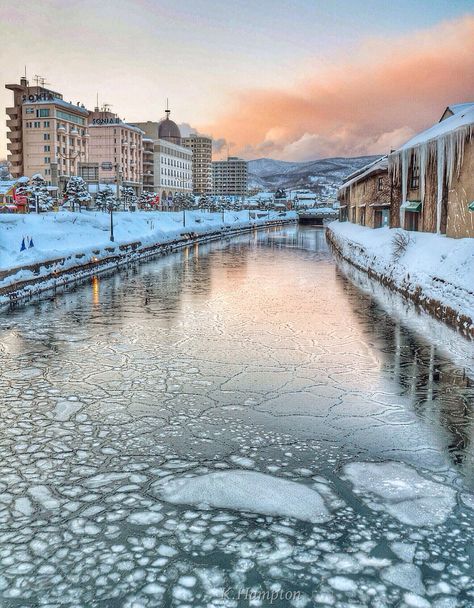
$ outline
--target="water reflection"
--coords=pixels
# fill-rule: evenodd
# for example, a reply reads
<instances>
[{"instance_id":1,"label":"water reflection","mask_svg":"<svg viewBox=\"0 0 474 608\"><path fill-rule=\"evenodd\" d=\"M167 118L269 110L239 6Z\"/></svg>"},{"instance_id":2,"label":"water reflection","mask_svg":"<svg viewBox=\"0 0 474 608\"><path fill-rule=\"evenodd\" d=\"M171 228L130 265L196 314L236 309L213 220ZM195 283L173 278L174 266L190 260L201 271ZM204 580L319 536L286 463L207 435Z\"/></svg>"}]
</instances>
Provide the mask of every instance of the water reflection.
<instances>
[{"instance_id":1,"label":"water reflection","mask_svg":"<svg viewBox=\"0 0 474 608\"><path fill-rule=\"evenodd\" d=\"M422 336L414 333L399 321L388 316L385 310L368 295L362 291L342 273L337 272L337 279L342 285L344 291L354 303L354 312L368 337L376 341L380 349L385 355L384 368L401 388L399 394L408 397L417 416L423 421L444 433L446 449L455 465L461 466L471 487L474 483L473 475L474 455L472 444L474 429L474 382L466 374L466 370L455 366L438 348Z\"/></svg>"},{"instance_id":2,"label":"water reflection","mask_svg":"<svg viewBox=\"0 0 474 608\"><path fill-rule=\"evenodd\" d=\"M239 238L192 247L94 280L60 296L19 308L0 318L0 414L0 593L5 606L61 605L66 596L76 606L228 606L216 597L216 589L240 586L302 590L309 605L402 606L407 590L390 581L390 565L409 569L418 594L439 597L435 584L440 575L459 605L470 605L469 577L474 573L472 539L473 421L472 372L454 352L465 352L466 341L455 333L443 334L450 353L438 342L439 324L429 331L413 329L412 321L419 318L414 308L403 305L403 320L367 280L334 265L321 229L289 227L249 233ZM274 477L310 488L328 509L324 519L314 522L282 515L296 502L279 496L277 513L232 506L202 509L190 499L182 505L165 500L157 489L161 480L186 478L236 470L261 474L251 498L274 497ZM408 493L417 482L411 464L436 485L438 504L423 496L418 514L439 513L439 504L447 510L446 524L415 528L392 514L410 499L387 507L356 493L344 474L347 464L388 461L403 463ZM232 477L224 496L232 496L236 481ZM235 600L231 608L249 605ZM454 502L452 488L461 490Z\"/></svg>"}]
</instances>

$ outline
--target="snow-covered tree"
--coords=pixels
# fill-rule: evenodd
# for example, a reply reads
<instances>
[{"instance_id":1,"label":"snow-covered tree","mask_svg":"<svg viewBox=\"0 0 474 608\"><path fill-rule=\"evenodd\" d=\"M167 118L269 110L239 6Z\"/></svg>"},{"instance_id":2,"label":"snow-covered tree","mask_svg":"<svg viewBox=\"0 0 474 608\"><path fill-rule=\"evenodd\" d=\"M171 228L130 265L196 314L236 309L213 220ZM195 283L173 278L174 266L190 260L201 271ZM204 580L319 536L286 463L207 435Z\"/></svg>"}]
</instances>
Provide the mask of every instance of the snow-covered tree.
<instances>
[{"instance_id":1,"label":"snow-covered tree","mask_svg":"<svg viewBox=\"0 0 474 608\"><path fill-rule=\"evenodd\" d=\"M152 209L154 205L154 201L156 200L157 194L153 192L143 191L140 196L139 203L140 210L141 209L148 210Z\"/></svg>"},{"instance_id":2,"label":"snow-covered tree","mask_svg":"<svg viewBox=\"0 0 474 608\"><path fill-rule=\"evenodd\" d=\"M87 185L82 177L74 176L68 180L65 192L64 205L73 211L77 208L80 212L81 207L87 205L91 200L91 196L88 191Z\"/></svg>"},{"instance_id":3,"label":"snow-covered tree","mask_svg":"<svg viewBox=\"0 0 474 608\"><path fill-rule=\"evenodd\" d=\"M95 205L98 210L103 211L112 211L118 210L119 204L117 200L111 187L107 186L96 194L95 201Z\"/></svg>"},{"instance_id":4,"label":"snow-covered tree","mask_svg":"<svg viewBox=\"0 0 474 608\"><path fill-rule=\"evenodd\" d=\"M22 196L26 196L28 201L28 206L30 211L44 212L52 209L54 201L48 189L46 182L40 174L36 174L32 176L31 180L22 179L16 189L16 194Z\"/></svg>"},{"instance_id":5,"label":"snow-covered tree","mask_svg":"<svg viewBox=\"0 0 474 608\"><path fill-rule=\"evenodd\" d=\"M138 197L137 197L133 188L125 185L122 189L122 197L124 204L124 208L132 209L135 210L137 206L138 201Z\"/></svg>"}]
</instances>

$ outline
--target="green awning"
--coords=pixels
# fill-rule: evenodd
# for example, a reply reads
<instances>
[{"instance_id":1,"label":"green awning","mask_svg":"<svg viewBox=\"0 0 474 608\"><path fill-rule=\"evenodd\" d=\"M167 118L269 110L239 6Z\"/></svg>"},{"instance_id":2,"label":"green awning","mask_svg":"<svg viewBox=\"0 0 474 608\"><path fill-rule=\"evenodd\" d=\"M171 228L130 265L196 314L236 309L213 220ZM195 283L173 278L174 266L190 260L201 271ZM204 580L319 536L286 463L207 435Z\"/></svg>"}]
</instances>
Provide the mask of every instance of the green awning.
<instances>
[{"instance_id":1,"label":"green awning","mask_svg":"<svg viewBox=\"0 0 474 608\"><path fill-rule=\"evenodd\" d=\"M406 201L402 206L402 207L405 211L416 212L420 212L422 204L421 201Z\"/></svg>"},{"instance_id":2,"label":"green awning","mask_svg":"<svg viewBox=\"0 0 474 608\"><path fill-rule=\"evenodd\" d=\"M468 207L469 211L474 212L474 201L470 202L472 203L469 203Z\"/></svg>"}]
</instances>

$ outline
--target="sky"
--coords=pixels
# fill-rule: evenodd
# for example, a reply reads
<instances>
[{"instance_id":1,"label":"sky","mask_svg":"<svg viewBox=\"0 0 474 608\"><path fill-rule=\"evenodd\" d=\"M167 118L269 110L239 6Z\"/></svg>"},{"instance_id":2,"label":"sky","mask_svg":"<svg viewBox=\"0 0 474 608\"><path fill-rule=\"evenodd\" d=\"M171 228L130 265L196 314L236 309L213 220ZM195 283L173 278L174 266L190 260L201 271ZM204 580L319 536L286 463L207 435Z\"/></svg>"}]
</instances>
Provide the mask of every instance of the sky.
<instances>
[{"instance_id":1,"label":"sky","mask_svg":"<svg viewBox=\"0 0 474 608\"><path fill-rule=\"evenodd\" d=\"M215 138L216 157L236 155L249 159L264 157L295 161L332 157L386 153L437 120L448 104L474 100L474 0L232 0L80 0L2 0L2 47L0 103L5 107L11 105L12 95L2 84L17 82L26 70L31 83L37 73L67 100L80 101L92 110L97 98L128 121L160 120L168 98L174 121ZM0 125L0 159L6 155L6 128L4 119Z\"/></svg>"}]
</instances>

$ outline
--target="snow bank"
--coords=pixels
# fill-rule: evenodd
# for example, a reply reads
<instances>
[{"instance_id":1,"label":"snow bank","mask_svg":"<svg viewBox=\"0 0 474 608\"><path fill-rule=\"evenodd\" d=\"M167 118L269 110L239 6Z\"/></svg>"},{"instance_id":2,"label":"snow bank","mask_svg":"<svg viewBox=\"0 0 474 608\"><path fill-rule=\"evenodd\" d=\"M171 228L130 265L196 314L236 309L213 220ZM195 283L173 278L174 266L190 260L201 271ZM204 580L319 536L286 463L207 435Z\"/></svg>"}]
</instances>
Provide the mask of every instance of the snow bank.
<instances>
[{"instance_id":1,"label":"snow bank","mask_svg":"<svg viewBox=\"0 0 474 608\"><path fill-rule=\"evenodd\" d=\"M453 239L442 235L419 232L407 232L401 229L380 228L376 229L361 226L348 222L333 222L328 225L330 239L341 255L362 270L373 273L384 282L413 299L440 318L442 314L437 314L436 307L437 303L454 311L457 323L450 320L466 333L474 336L474 239ZM397 257L394 252L394 236L402 233L409 236L409 241L405 251Z\"/></svg>"},{"instance_id":2,"label":"snow bank","mask_svg":"<svg viewBox=\"0 0 474 608\"><path fill-rule=\"evenodd\" d=\"M363 495L368 505L375 510L384 510L404 524L415 526L434 526L443 523L456 505L456 492L451 488L442 484L434 482L423 477L413 468L405 464L397 462L374 463L362 462L349 464L344 467L344 474L353 484L355 493Z\"/></svg>"},{"instance_id":3,"label":"snow bank","mask_svg":"<svg viewBox=\"0 0 474 608\"><path fill-rule=\"evenodd\" d=\"M162 500L175 504L195 505L204 508L216 507L273 516L289 517L314 523L324 522L330 519L330 515L321 496L315 491L301 484L262 473L238 470L216 472L194 477L186 477L158 482L154 485L154 489Z\"/></svg>"},{"instance_id":4,"label":"snow bank","mask_svg":"<svg viewBox=\"0 0 474 608\"><path fill-rule=\"evenodd\" d=\"M110 217L108 213L94 212L71 213L67 212L19 215L0 215L0 288L40 276L47 276L56 271L60 271L94 262L98 262L113 255L120 255L126 246L133 245L142 248L169 243L186 235L198 236L216 232L264 225L269 222L295 220L297 215L293 212L281 213L272 212L268 214L245 210L236 212L212 213L201 211L172 212L114 212L114 242L110 242ZM46 264L53 261L60 261L54 266L35 268L36 264Z\"/></svg>"},{"instance_id":5,"label":"snow bank","mask_svg":"<svg viewBox=\"0 0 474 608\"><path fill-rule=\"evenodd\" d=\"M85 212L79 213L64 212L54 213L18 215L0 215L0 270L31 264L77 253L88 253L95 249L112 245L109 238L110 228L110 216L105 212ZM200 234L223 226L236 227L247 225L251 223L264 224L268 219L273 220L281 217L273 211L269 217L255 218L255 212L244 211L234 212L226 212L224 222L222 213L214 213L186 211L186 223L183 227L183 212L114 212L114 227L115 245L120 245L140 240L144 245L166 241L191 231ZM22 240L25 239L26 250L21 251ZM289 211L286 216L297 217ZM34 246L28 247L32 237Z\"/></svg>"}]
</instances>

